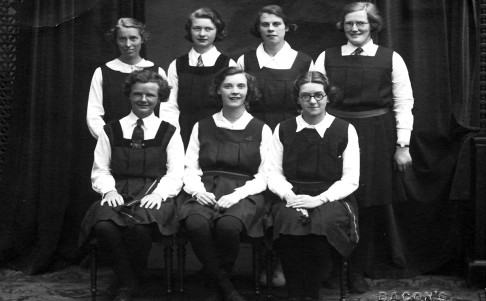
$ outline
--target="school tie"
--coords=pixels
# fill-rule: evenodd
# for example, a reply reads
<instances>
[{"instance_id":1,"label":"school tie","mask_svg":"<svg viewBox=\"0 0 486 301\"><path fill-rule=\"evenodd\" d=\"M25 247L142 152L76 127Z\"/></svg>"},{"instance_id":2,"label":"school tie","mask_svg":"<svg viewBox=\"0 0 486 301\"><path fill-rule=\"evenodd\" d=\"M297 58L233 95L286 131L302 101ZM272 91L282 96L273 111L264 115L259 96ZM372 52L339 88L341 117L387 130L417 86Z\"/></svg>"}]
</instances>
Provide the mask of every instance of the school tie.
<instances>
[{"instance_id":1,"label":"school tie","mask_svg":"<svg viewBox=\"0 0 486 301\"><path fill-rule=\"evenodd\" d=\"M356 56L360 56L363 51L364 50L360 47L356 49L352 54L352 55Z\"/></svg>"},{"instance_id":2,"label":"school tie","mask_svg":"<svg viewBox=\"0 0 486 301\"><path fill-rule=\"evenodd\" d=\"M144 135L144 131L142 127L143 123L143 121L142 119L138 119L137 122L137 124L133 131L132 135L131 144L132 148L141 148L143 147Z\"/></svg>"},{"instance_id":3,"label":"school tie","mask_svg":"<svg viewBox=\"0 0 486 301\"><path fill-rule=\"evenodd\" d=\"M201 54L198 58L197 65L197 67L204 67L204 64L202 60L202 56Z\"/></svg>"}]
</instances>

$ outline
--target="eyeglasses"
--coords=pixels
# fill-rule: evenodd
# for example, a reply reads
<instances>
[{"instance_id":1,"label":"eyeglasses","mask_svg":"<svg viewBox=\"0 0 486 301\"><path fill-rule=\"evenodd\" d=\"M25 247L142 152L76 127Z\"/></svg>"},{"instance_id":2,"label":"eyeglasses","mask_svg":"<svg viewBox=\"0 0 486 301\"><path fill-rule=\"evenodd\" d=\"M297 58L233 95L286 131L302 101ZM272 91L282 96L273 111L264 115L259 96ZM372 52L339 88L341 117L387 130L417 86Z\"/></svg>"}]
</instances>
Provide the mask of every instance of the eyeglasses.
<instances>
[{"instance_id":1,"label":"eyeglasses","mask_svg":"<svg viewBox=\"0 0 486 301\"><path fill-rule=\"evenodd\" d=\"M365 28L363 27L367 24L369 24L369 22L358 21L356 22L346 22L344 23L344 27L347 29L352 29L354 25L356 25L358 29L359 28Z\"/></svg>"},{"instance_id":2,"label":"eyeglasses","mask_svg":"<svg viewBox=\"0 0 486 301\"><path fill-rule=\"evenodd\" d=\"M316 101L320 101L326 96L327 96L326 94L318 93L314 94L307 94L299 95L299 97L298 98L306 102L309 102L313 96Z\"/></svg>"}]
</instances>

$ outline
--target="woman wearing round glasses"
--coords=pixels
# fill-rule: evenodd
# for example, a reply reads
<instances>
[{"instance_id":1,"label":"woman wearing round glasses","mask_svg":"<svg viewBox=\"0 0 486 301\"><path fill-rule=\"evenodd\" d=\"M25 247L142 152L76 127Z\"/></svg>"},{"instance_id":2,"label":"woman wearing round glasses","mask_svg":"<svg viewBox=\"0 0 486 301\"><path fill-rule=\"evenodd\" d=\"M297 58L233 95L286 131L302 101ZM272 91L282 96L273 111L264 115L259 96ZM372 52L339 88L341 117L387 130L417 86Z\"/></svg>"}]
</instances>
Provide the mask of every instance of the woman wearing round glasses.
<instances>
[{"instance_id":1,"label":"woman wearing round glasses","mask_svg":"<svg viewBox=\"0 0 486 301\"><path fill-rule=\"evenodd\" d=\"M274 223L273 234L275 247L281 259L286 280L289 300L318 300L320 288L326 268L331 256L331 248L336 249L341 255L346 257L350 255L358 241L357 220L355 213L355 200L350 196L359 186L359 146L356 131L352 124L326 113L326 106L335 100L337 89L331 86L325 76L321 72L313 71L302 74L295 83L294 92L298 104L302 109L302 115L282 121L275 129L270 145L267 168L268 188L279 197L273 201L272 212Z\"/></svg>"},{"instance_id":2,"label":"woman wearing round glasses","mask_svg":"<svg viewBox=\"0 0 486 301\"><path fill-rule=\"evenodd\" d=\"M393 50L374 44L371 35L381 30L383 21L375 5L367 2L354 2L344 7L336 27L343 32L348 40L346 45L328 49L320 54L316 62L315 69L327 75L330 81L342 90L343 100L328 106L327 111L333 115L342 118L354 125L360 137L361 161L360 187L357 192L360 218L360 242L351 259L349 285L352 292L361 293L368 290L368 286L363 277L365 267L369 264L368 260L375 224L386 216L377 212L392 212L392 183L394 167L401 173L413 164L409 151L409 145L413 122L412 110L414 99L407 68L401 56Z\"/></svg>"}]
</instances>

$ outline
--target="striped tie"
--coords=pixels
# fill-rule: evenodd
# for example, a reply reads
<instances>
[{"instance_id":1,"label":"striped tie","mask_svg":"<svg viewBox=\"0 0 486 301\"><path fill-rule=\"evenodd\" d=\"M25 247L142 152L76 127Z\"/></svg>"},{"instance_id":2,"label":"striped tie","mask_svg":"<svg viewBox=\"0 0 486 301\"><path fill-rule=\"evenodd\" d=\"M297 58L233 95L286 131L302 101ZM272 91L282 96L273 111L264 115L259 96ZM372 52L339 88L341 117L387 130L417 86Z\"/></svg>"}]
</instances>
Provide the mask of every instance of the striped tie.
<instances>
[{"instance_id":1,"label":"striped tie","mask_svg":"<svg viewBox=\"0 0 486 301\"><path fill-rule=\"evenodd\" d=\"M198 58L197 65L197 67L204 67L204 65L202 60L202 56L201 54Z\"/></svg>"},{"instance_id":2,"label":"striped tie","mask_svg":"<svg viewBox=\"0 0 486 301\"><path fill-rule=\"evenodd\" d=\"M356 49L352 54L352 55L357 56L361 55L361 54L363 51L364 50L360 47Z\"/></svg>"}]
</instances>

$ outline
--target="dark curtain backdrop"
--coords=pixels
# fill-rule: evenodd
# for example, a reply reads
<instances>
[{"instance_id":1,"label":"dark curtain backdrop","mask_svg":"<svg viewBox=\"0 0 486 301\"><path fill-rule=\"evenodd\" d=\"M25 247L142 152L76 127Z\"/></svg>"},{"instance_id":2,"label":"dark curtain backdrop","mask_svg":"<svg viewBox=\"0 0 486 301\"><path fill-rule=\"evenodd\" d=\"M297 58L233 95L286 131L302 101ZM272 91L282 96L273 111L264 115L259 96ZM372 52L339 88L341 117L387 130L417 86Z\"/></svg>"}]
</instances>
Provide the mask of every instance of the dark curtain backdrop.
<instances>
[{"instance_id":1,"label":"dark curtain backdrop","mask_svg":"<svg viewBox=\"0 0 486 301\"><path fill-rule=\"evenodd\" d=\"M16 95L12 110L7 162L2 183L3 207L0 213L0 265L15 268L31 274L77 262L80 258L76 245L79 224L90 203L98 198L90 188L90 172L95 142L90 135L85 122L87 98L91 77L96 67L117 56L114 47L103 40L103 34L120 16L132 16L145 21L153 37L144 50L144 56L167 69L170 62L190 49L190 45L184 38L184 25L188 13L201 6L209 6L218 10L228 25L229 37L217 45L219 50L235 59L244 52L257 46L259 41L248 32L255 12L264 5L279 4L299 26L298 32L286 38L293 48L304 51L315 59L326 48L346 43L344 35L335 29L340 10L349 1L323 0L240 1L236 0L178 1L160 0L40 1L33 3L23 2L18 11L22 19L17 58ZM385 20L385 29L373 38L376 43L392 48L402 55L409 69L415 98L415 122L411 145L414 168L396 179L397 202L384 215L382 227L392 230L378 234L384 237L370 255L369 275L375 277L402 277L435 270L461 254L463 220L472 218L464 214L463 206L469 199L467 168L457 182L457 167L463 163L457 159L465 138L477 121L476 52L476 38L475 1L376 0Z\"/></svg>"}]
</instances>

